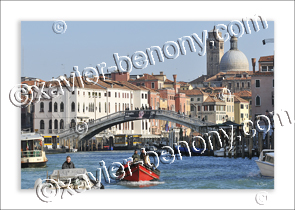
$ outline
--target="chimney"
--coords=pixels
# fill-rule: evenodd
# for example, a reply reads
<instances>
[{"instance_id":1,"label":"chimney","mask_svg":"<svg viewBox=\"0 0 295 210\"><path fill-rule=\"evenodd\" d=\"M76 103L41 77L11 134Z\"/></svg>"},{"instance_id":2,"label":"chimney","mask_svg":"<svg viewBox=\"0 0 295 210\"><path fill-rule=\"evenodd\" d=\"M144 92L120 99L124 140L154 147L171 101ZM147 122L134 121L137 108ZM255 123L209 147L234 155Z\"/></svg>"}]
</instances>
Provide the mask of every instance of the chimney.
<instances>
[{"instance_id":1,"label":"chimney","mask_svg":"<svg viewBox=\"0 0 295 210\"><path fill-rule=\"evenodd\" d=\"M160 71L160 75L163 75L163 71Z\"/></svg>"},{"instance_id":2,"label":"chimney","mask_svg":"<svg viewBox=\"0 0 295 210\"><path fill-rule=\"evenodd\" d=\"M255 68L256 62L256 58L252 58L252 63L253 69L253 73L255 73Z\"/></svg>"}]
</instances>

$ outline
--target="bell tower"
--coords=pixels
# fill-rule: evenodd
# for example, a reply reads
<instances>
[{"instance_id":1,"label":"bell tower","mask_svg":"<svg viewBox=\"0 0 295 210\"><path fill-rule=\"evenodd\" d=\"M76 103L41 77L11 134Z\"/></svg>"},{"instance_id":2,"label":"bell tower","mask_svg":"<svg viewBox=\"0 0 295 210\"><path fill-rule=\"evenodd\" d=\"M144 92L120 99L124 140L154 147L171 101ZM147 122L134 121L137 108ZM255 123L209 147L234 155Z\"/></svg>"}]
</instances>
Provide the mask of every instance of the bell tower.
<instances>
[{"instance_id":1,"label":"bell tower","mask_svg":"<svg viewBox=\"0 0 295 210\"><path fill-rule=\"evenodd\" d=\"M218 73L219 73L219 67L220 61L222 57L224 54L224 41L222 40L218 40L217 34L215 26L214 25L214 29L209 32L208 33L208 37L206 42L207 60L207 75L210 76L214 75ZM219 30L219 36L222 37L222 34Z\"/></svg>"}]
</instances>

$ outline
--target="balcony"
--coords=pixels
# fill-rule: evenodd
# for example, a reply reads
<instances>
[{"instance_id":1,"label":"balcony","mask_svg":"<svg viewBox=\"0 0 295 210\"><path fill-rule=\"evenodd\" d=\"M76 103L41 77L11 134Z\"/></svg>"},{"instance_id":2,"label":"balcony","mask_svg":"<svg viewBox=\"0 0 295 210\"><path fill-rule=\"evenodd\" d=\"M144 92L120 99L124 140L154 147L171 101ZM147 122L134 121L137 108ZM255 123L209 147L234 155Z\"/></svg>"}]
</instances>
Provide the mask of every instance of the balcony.
<instances>
[{"instance_id":1,"label":"balcony","mask_svg":"<svg viewBox=\"0 0 295 210\"><path fill-rule=\"evenodd\" d=\"M40 134L44 134L44 129L40 129L39 132Z\"/></svg>"},{"instance_id":2,"label":"balcony","mask_svg":"<svg viewBox=\"0 0 295 210\"><path fill-rule=\"evenodd\" d=\"M49 131L49 134L52 134L52 129L47 130Z\"/></svg>"}]
</instances>

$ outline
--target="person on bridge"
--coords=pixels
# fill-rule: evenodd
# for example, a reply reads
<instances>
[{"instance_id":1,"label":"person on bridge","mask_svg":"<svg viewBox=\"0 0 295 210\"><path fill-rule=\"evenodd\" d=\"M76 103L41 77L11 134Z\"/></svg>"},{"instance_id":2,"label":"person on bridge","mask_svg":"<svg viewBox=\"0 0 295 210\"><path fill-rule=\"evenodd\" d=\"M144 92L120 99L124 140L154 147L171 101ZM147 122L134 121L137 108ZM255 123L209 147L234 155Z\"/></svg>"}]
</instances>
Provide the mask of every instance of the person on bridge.
<instances>
[{"instance_id":1,"label":"person on bridge","mask_svg":"<svg viewBox=\"0 0 295 210\"><path fill-rule=\"evenodd\" d=\"M75 163L71 162L71 157L69 156L67 156L66 161L63 163L62 168L63 169L68 169L75 168L74 164Z\"/></svg>"},{"instance_id":2,"label":"person on bridge","mask_svg":"<svg viewBox=\"0 0 295 210\"><path fill-rule=\"evenodd\" d=\"M133 156L132 154L133 162L135 162L139 161L140 157L137 153L137 150L135 150Z\"/></svg>"}]
</instances>

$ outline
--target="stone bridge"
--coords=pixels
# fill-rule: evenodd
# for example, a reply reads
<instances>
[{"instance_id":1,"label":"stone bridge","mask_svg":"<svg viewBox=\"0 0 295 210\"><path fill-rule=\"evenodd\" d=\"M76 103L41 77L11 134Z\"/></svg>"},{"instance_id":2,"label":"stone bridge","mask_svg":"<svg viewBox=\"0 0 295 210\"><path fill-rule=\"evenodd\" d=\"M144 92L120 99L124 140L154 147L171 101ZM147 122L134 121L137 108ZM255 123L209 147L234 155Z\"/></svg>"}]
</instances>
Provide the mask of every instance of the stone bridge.
<instances>
[{"instance_id":1,"label":"stone bridge","mask_svg":"<svg viewBox=\"0 0 295 210\"><path fill-rule=\"evenodd\" d=\"M77 128L72 128L59 133L60 142L61 141L73 139L80 141L84 141L92 138L92 137L108 128L121 123L138 120L147 119L155 119L167 121L183 125L194 130L199 132L199 127L202 126L210 125L213 123L204 122L199 119L195 117L184 116L173 111L159 110L130 110L126 111L120 111L103 117L95 120L86 124L89 126L87 132L77 132Z\"/></svg>"}]
</instances>

